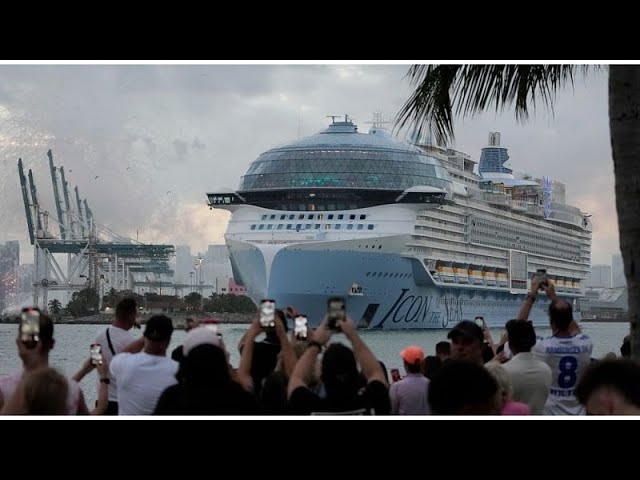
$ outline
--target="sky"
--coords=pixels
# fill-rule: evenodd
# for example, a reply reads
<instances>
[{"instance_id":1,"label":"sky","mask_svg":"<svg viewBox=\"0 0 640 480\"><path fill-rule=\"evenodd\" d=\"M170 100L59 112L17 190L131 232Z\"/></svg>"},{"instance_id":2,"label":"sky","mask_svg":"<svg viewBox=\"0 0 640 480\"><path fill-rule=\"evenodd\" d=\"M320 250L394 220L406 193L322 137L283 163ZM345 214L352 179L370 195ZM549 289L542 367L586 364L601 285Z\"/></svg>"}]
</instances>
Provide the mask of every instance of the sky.
<instances>
[{"instance_id":1,"label":"sky","mask_svg":"<svg viewBox=\"0 0 640 480\"><path fill-rule=\"evenodd\" d=\"M119 234L149 243L188 244L194 253L205 252L208 244L222 244L229 213L207 208L205 193L221 186L237 188L242 175L259 154L275 146L321 131L331 122L327 115L349 114L365 133L375 110L392 120L410 95L411 87L406 77L409 64L340 64L312 65L292 64L102 65L0 65L0 242L20 240L22 264L32 260L17 170L18 157L33 170L41 205L55 217L52 187L46 151L52 149L56 165L63 165L70 187L78 185L81 197L87 199L97 221ZM566 184L567 201L593 215L592 264L611 264L611 255L619 252L618 233L607 107L607 75L605 70L576 78L575 85L559 93L552 114L540 106L524 124L517 122L512 109L455 120L455 148L478 159L490 132L501 132L501 144L508 148L512 168L538 176L546 175Z\"/></svg>"}]
</instances>

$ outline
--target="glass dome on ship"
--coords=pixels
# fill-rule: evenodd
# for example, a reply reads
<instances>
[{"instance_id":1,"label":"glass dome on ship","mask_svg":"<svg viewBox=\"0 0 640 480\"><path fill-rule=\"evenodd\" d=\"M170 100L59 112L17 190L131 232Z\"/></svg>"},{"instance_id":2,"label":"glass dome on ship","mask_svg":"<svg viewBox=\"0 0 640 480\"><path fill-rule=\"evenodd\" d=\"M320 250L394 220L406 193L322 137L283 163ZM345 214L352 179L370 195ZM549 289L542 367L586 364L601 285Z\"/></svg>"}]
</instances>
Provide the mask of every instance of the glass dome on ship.
<instances>
[{"instance_id":1,"label":"glass dome on ship","mask_svg":"<svg viewBox=\"0 0 640 480\"><path fill-rule=\"evenodd\" d=\"M349 210L393 203L438 202L443 198L442 193L451 193L451 184L447 170L436 160L412 145L395 140L386 131L374 126L367 135L359 133L356 125L346 115L344 121L334 121L323 132L265 151L252 163L241 180L234 203L238 201L269 209L299 211L322 211ZM434 188L415 191L405 191L417 186ZM225 201L220 198L211 203L221 203ZM398 198L404 191L406 196Z\"/></svg>"}]
</instances>

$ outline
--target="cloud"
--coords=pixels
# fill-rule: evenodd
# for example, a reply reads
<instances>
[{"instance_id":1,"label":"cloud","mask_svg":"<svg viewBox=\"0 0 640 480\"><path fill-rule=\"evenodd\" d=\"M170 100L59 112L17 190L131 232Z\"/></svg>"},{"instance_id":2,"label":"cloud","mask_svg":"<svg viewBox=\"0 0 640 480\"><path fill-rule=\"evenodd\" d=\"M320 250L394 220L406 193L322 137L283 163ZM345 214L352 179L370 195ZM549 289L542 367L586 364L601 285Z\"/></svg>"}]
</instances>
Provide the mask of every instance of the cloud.
<instances>
[{"instance_id":1,"label":"cloud","mask_svg":"<svg viewBox=\"0 0 640 480\"><path fill-rule=\"evenodd\" d=\"M55 210L46 151L51 147L57 165L64 165L70 187L79 186L81 197L87 198L97 220L117 232L135 236L136 229L147 242L186 243L203 251L208 243L222 242L225 219L207 209L205 193L217 185L236 187L251 162L265 150L326 128L328 115L348 113L358 124L361 132L367 132L373 111L380 111L392 119L408 97L411 88L405 78L408 65L361 65L164 65L122 66L100 65L44 65L22 66L0 65L0 186L4 208L0 210L0 240L21 239L23 262L30 259L22 199L18 183L16 163L20 156L34 172L42 204L51 214L51 229L55 229ZM490 131L501 131L503 145L509 148L513 167L538 175L548 175L567 184L567 198L594 215L593 263L608 263L617 245L612 163L609 141L606 75L602 74L577 82L575 90L560 93L553 117L539 109L524 126L516 123L512 111L456 121L456 147L477 159Z\"/></svg>"}]
</instances>

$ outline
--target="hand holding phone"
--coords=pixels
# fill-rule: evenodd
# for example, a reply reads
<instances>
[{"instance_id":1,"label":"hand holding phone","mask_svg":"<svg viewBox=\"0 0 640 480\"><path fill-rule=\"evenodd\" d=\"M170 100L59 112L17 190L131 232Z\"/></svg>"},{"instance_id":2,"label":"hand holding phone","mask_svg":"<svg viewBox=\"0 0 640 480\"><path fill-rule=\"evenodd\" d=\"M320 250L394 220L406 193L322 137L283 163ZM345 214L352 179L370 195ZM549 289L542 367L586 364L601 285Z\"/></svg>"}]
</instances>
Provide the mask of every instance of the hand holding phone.
<instances>
[{"instance_id":1,"label":"hand holding phone","mask_svg":"<svg viewBox=\"0 0 640 480\"><path fill-rule=\"evenodd\" d=\"M392 368L390 372L391 373L391 377L393 382L396 382L401 380L401 376L398 368Z\"/></svg>"},{"instance_id":2,"label":"hand holding phone","mask_svg":"<svg viewBox=\"0 0 640 480\"><path fill-rule=\"evenodd\" d=\"M328 323L327 325L330 330L340 331L340 328L338 322L344 321L346 317L346 307L344 298L340 297L331 297L328 301Z\"/></svg>"},{"instance_id":3,"label":"hand holding phone","mask_svg":"<svg viewBox=\"0 0 640 480\"><path fill-rule=\"evenodd\" d=\"M91 364L94 365L102 365L103 361L103 358L101 352L101 345L99 344L92 344L90 347L90 352Z\"/></svg>"},{"instance_id":4,"label":"hand holding phone","mask_svg":"<svg viewBox=\"0 0 640 480\"><path fill-rule=\"evenodd\" d=\"M275 300L269 299L263 299L260 304L260 323L261 327L266 328L275 328L275 315L276 305Z\"/></svg>"},{"instance_id":5,"label":"hand holding phone","mask_svg":"<svg viewBox=\"0 0 640 480\"><path fill-rule=\"evenodd\" d=\"M484 329L485 324L484 319L482 316L476 316L474 320L474 321L479 327Z\"/></svg>"},{"instance_id":6,"label":"hand holding phone","mask_svg":"<svg viewBox=\"0 0 640 480\"><path fill-rule=\"evenodd\" d=\"M547 274L546 269L537 269L536 273L537 281L538 279L539 290L544 290L543 287L548 287L548 278Z\"/></svg>"},{"instance_id":7,"label":"hand holding phone","mask_svg":"<svg viewBox=\"0 0 640 480\"><path fill-rule=\"evenodd\" d=\"M306 340L308 335L308 318L304 315L300 314L295 317L294 322L294 334L296 339L301 340Z\"/></svg>"}]
</instances>

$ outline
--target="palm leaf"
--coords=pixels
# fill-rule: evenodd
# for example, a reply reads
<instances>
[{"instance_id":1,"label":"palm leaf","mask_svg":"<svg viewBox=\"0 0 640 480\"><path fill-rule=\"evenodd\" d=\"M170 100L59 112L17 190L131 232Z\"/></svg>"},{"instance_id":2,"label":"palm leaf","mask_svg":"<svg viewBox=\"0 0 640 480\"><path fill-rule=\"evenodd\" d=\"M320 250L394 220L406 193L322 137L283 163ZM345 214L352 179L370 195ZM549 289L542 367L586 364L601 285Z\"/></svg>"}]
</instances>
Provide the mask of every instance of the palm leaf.
<instances>
[{"instance_id":1,"label":"palm leaf","mask_svg":"<svg viewBox=\"0 0 640 480\"><path fill-rule=\"evenodd\" d=\"M419 138L427 131L435 137L436 143L445 145L454 138L453 123L453 111L456 115L469 116L483 111L493 105L496 112L500 112L515 102L515 112L517 120L524 121L528 118L529 108L536 108L537 103L541 103L552 112L557 90L568 84L573 85L574 73L578 66L574 65L413 65L407 75L411 84L416 86L414 92L402 108L396 119L396 128L402 128L410 124L413 134ZM588 66L582 66L586 73Z\"/></svg>"}]
</instances>

